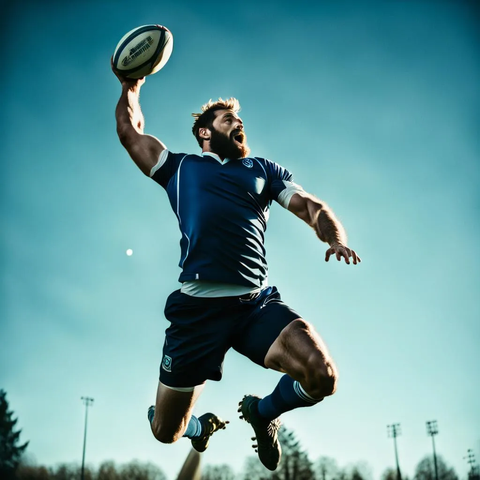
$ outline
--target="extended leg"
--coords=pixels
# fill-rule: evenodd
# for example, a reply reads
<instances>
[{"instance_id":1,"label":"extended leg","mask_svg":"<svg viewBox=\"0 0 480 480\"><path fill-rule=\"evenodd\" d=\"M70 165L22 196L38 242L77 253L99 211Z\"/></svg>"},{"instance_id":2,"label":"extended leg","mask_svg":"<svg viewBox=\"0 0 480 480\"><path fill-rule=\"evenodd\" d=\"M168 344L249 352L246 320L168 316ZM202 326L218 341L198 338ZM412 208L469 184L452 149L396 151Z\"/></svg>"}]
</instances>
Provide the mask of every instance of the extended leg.
<instances>
[{"instance_id":1,"label":"extended leg","mask_svg":"<svg viewBox=\"0 0 480 480\"><path fill-rule=\"evenodd\" d=\"M191 437L193 447L198 451L203 452L208 446L209 438L215 431L225 428L227 423L210 413L205 414L198 418L192 415L193 407L203 388L203 385L195 387L183 389L172 389L159 382L155 407L150 407L149 412L149 416L152 432L157 440L163 443L173 443L183 436Z\"/></svg>"},{"instance_id":2,"label":"extended leg","mask_svg":"<svg viewBox=\"0 0 480 480\"><path fill-rule=\"evenodd\" d=\"M299 318L293 321L284 328L269 349L264 360L265 366L286 373L282 378L272 394L262 399L252 395L245 396L238 406L243 418L251 424L255 432L259 457L263 464L270 470L275 470L280 462L281 454L281 448L278 441L277 432L280 425L278 418L282 413L296 408L311 406L322 400L325 396L333 394L335 390L337 376L336 369L324 343L311 325Z\"/></svg>"},{"instance_id":3,"label":"extended leg","mask_svg":"<svg viewBox=\"0 0 480 480\"><path fill-rule=\"evenodd\" d=\"M172 389L159 382L157 392L154 414L151 423L152 432L157 440L163 443L173 443L183 436L190 420L194 405L202 390L204 385L195 387L190 390L181 391Z\"/></svg>"}]
</instances>

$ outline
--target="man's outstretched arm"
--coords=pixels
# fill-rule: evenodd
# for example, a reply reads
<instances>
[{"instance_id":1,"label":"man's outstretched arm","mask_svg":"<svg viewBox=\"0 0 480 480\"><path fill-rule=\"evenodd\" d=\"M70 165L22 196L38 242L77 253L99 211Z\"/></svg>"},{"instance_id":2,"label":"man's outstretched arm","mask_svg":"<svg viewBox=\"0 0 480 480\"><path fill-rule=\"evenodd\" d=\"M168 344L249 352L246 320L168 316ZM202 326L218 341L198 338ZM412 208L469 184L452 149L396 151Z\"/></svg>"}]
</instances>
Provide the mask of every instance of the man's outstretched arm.
<instances>
[{"instance_id":1,"label":"man's outstretched arm","mask_svg":"<svg viewBox=\"0 0 480 480\"><path fill-rule=\"evenodd\" d=\"M116 108L115 114L117 127L117 133L120 141L136 164L145 175L149 176L152 168L157 164L160 154L166 147L162 142L153 136L144 134L144 120L139 101L140 91L141 87L145 81L145 78L135 80L124 77L117 72L112 66L112 70L119 80L122 87L122 92Z\"/></svg>"},{"instance_id":2,"label":"man's outstretched arm","mask_svg":"<svg viewBox=\"0 0 480 480\"><path fill-rule=\"evenodd\" d=\"M289 210L312 227L320 240L330 245L330 247L326 252L325 260L328 261L331 255L334 254L339 262L343 257L346 263L350 264L351 257L354 265L362 261L355 251L347 247L347 239L345 231L342 225L331 210L326 203L305 192L293 194L288 206Z\"/></svg>"}]
</instances>

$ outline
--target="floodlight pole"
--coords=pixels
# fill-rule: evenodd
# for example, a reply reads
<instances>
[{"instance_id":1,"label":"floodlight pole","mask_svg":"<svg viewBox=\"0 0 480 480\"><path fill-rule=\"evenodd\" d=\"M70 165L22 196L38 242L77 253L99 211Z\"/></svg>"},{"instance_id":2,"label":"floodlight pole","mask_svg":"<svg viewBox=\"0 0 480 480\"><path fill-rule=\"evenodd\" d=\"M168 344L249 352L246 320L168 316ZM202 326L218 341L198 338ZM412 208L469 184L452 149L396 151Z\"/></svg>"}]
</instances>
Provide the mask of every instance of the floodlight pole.
<instances>
[{"instance_id":1,"label":"floodlight pole","mask_svg":"<svg viewBox=\"0 0 480 480\"><path fill-rule=\"evenodd\" d=\"M84 432L83 453L82 459L81 474L81 480L84 480L84 472L85 460L86 444L87 432L88 410L89 405L93 405L94 399L89 397L81 397L81 399L85 405L85 419Z\"/></svg>"},{"instance_id":2,"label":"floodlight pole","mask_svg":"<svg viewBox=\"0 0 480 480\"><path fill-rule=\"evenodd\" d=\"M397 475L397 480L401 480L401 471L400 473L398 454L396 438L400 435L401 431L399 422L396 424L387 425L387 428L388 436L393 438L394 442L394 447L396 463Z\"/></svg>"},{"instance_id":3,"label":"floodlight pole","mask_svg":"<svg viewBox=\"0 0 480 480\"><path fill-rule=\"evenodd\" d=\"M480 478L476 466L475 457L472 449L468 449L467 453L467 457L464 457L464 459L467 459L467 463L470 465L469 478L470 479L475 480L476 478Z\"/></svg>"},{"instance_id":4,"label":"floodlight pole","mask_svg":"<svg viewBox=\"0 0 480 480\"><path fill-rule=\"evenodd\" d=\"M438 428L436 419L431 421L427 421L426 423L427 427L427 434L431 436L432 440L433 452L434 461L435 475L435 480L438 480L438 472L437 459L435 445L434 436L438 434Z\"/></svg>"}]
</instances>

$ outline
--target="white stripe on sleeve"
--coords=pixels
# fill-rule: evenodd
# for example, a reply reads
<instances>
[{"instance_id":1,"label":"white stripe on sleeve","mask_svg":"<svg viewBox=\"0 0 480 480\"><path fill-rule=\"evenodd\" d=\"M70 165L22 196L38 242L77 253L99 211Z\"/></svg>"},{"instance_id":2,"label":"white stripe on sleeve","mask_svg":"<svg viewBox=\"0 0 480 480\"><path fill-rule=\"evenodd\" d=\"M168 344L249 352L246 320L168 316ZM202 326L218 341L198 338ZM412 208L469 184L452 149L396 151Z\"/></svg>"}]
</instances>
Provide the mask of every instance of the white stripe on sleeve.
<instances>
[{"instance_id":1,"label":"white stripe on sleeve","mask_svg":"<svg viewBox=\"0 0 480 480\"><path fill-rule=\"evenodd\" d=\"M163 150L159 156L159 158L157 164L154 166L152 168L150 172L150 177L154 177L153 176L157 170L158 171L161 168L166 161L169 152L166 148L165 150Z\"/></svg>"},{"instance_id":2,"label":"white stripe on sleeve","mask_svg":"<svg viewBox=\"0 0 480 480\"><path fill-rule=\"evenodd\" d=\"M286 188L279 193L278 197L277 202L286 209L288 209L288 206L292 197L295 193L305 193L302 187L296 183L284 180L283 182Z\"/></svg>"}]
</instances>

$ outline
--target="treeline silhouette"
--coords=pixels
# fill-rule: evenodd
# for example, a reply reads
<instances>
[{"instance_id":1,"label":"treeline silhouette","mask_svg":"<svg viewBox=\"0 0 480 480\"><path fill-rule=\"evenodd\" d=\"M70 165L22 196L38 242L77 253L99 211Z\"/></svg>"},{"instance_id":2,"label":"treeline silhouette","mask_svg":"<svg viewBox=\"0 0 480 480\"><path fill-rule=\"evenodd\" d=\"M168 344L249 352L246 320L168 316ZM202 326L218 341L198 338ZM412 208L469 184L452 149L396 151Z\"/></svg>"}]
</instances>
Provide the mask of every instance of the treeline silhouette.
<instances>
[{"instance_id":1,"label":"treeline silhouette","mask_svg":"<svg viewBox=\"0 0 480 480\"><path fill-rule=\"evenodd\" d=\"M241 472L236 472L228 465L208 465L201 467L199 454L193 450L183 466L177 466L180 472L178 480L373 480L371 470L366 461L345 467L340 467L332 457L320 457L315 461L311 461L307 452L302 448L293 431L283 427L278 432L283 451L282 460L277 470L273 473L263 467L257 456L248 457ZM120 465L110 461L104 461L97 469L87 465L82 479L80 464L62 464L52 467L35 465L28 461L25 451L28 446L28 442L21 444L20 439L21 430L16 430L17 419L13 419L13 413L9 410L5 392L0 389L0 480L169 480L160 467L152 463L133 461ZM437 465L438 479L436 477L433 456L425 456L418 464L412 479L405 476L399 479L396 469L386 469L381 476L382 480L459 480L456 472L446 464L442 457L437 455ZM477 470L472 468L468 480L480 480Z\"/></svg>"},{"instance_id":2,"label":"treeline silhouette","mask_svg":"<svg viewBox=\"0 0 480 480\"><path fill-rule=\"evenodd\" d=\"M275 472L271 472L264 468L256 456L248 457L241 472L236 472L228 465L205 465L194 477L181 480L366 480L373 480L370 468L366 462L342 467L331 457L321 457L315 461L311 461L307 453L301 446L295 436L294 432L282 427L279 433L283 451L282 461L279 467ZM86 465L84 475L84 480L170 480L159 466L149 463L134 461L120 465L110 461L105 461L97 469ZM55 467L36 466L20 462L13 478L17 480L79 480L81 476L81 466L77 464L61 464ZM417 465L413 479L403 476L401 480L436 480L433 461L433 457L427 456ZM446 464L442 457L437 455L438 480L459 480L455 471ZM396 469L386 469L380 480L398 480Z\"/></svg>"}]
</instances>

